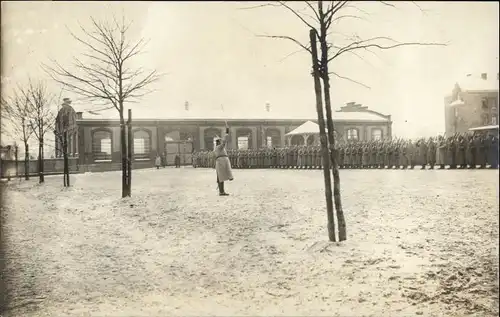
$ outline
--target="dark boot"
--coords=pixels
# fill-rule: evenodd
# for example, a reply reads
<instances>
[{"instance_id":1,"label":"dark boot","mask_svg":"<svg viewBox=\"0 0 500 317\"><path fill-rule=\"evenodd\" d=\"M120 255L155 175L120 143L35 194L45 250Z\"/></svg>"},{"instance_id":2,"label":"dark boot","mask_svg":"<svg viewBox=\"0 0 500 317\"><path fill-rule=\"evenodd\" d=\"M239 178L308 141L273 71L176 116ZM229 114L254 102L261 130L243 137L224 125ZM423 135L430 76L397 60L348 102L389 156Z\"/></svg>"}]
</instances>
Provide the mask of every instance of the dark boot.
<instances>
[{"instance_id":1,"label":"dark boot","mask_svg":"<svg viewBox=\"0 0 500 317\"><path fill-rule=\"evenodd\" d=\"M224 182L220 182L218 183L219 185L219 196L227 196L230 194L225 193L224 186Z\"/></svg>"}]
</instances>

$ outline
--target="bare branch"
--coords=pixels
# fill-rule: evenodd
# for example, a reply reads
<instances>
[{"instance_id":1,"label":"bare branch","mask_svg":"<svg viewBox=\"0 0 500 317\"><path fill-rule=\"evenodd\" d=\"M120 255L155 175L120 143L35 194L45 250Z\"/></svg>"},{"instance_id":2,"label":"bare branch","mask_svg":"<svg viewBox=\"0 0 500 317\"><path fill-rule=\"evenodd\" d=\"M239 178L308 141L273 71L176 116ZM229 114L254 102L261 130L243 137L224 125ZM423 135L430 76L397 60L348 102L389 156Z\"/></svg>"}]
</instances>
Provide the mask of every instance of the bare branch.
<instances>
[{"instance_id":1,"label":"bare branch","mask_svg":"<svg viewBox=\"0 0 500 317\"><path fill-rule=\"evenodd\" d=\"M283 1L279 1L280 4L287 9L303 22L303 23L311 29L312 29L318 34L315 27L314 27L303 18L302 16L289 6ZM319 23L319 20L318 21Z\"/></svg>"},{"instance_id":2,"label":"bare branch","mask_svg":"<svg viewBox=\"0 0 500 317\"><path fill-rule=\"evenodd\" d=\"M391 4L385 1L379 1L379 3L383 4L383 5L394 8L398 8L393 4Z\"/></svg>"},{"instance_id":3,"label":"bare branch","mask_svg":"<svg viewBox=\"0 0 500 317\"><path fill-rule=\"evenodd\" d=\"M353 51L349 51L349 53L355 56L366 63L373 68L374 68L374 66L362 56L357 52L354 49ZM369 52L378 57L378 55L374 52L366 48L365 50ZM332 45L329 46L338 49L340 49L340 47Z\"/></svg>"},{"instance_id":4,"label":"bare branch","mask_svg":"<svg viewBox=\"0 0 500 317\"><path fill-rule=\"evenodd\" d=\"M301 49L300 49L289 54L284 57L277 62L281 62L280 63L282 62L288 58L294 55L305 51L302 47ZM308 49L310 49L309 45L307 48Z\"/></svg>"},{"instance_id":5,"label":"bare branch","mask_svg":"<svg viewBox=\"0 0 500 317\"><path fill-rule=\"evenodd\" d=\"M277 39L282 39L289 40L300 46L303 49L311 53L311 51L309 47L304 45L297 40L289 36L282 36L264 35L255 35L258 37L270 38Z\"/></svg>"},{"instance_id":6,"label":"bare branch","mask_svg":"<svg viewBox=\"0 0 500 317\"><path fill-rule=\"evenodd\" d=\"M428 15L426 14L430 11L424 9L415 1L410 1L413 5L417 7L421 12L422 13L425 15Z\"/></svg>"},{"instance_id":7,"label":"bare branch","mask_svg":"<svg viewBox=\"0 0 500 317\"><path fill-rule=\"evenodd\" d=\"M444 43L431 43L413 42L409 42L401 43L392 39L388 37L376 37L365 40L361 40L352 42L348 45L341 48L332 57L328 59L328 63L329 62L343 54L355 50L362 49L377 48L383 50L406 46L448 46ZM376 40L386 40L391 41L397 43L392 45L383 45L376 43L369 43Z\"/></svg>"},{"instance_id":8,"label":"bare branch","mask_svg":"<svg viewBox=\"0 0 500 317\"><path fill-rule=\"evenodd\" d=\"M347 77L339 75L339 74L334 72L330 72L327 74L332 74L341 79L343 79L359 85L365 88L370 89L372 88L362 83Z\"/></svg>"},{"instance_id":9,"label":"bare branch","mask_svg":"<svg viewBox=\"0 0 500 317\"><path fill-rule=\"evenodd\" d=\"M304 1L306 4L313 12L315 14L316 20L318 23L322 20L321 19L318 13L314 7L308 2L310 1Z\"/></svg>"},{"instance_id":10,"label":"bare branch","mask_svg":"<svg viewBox=\"0 0 500 317\"><path fill-rule=\"evenodd\" d=\"M154 71L147 72L140 68L131 69L128 64L133 58L142 53L148 41L142 38L132 42L127 37L132 21L126 22L124 17L118 18L114 16L110 22L101 22L91 17L91 28L87 29L80 25L83 38L70 32L74 39L85 47L86 51L81 54L89 60L85 62L74 56L71 71L52 60L51 66L43 65L43 68L55 82L65 85L81 97L90 101L100 101L107 105L112 105L123 117L124 103L131 102L133 98L139 98L149 93L148 86L160 79L161 75Z\"/></svg>"},{"instance_id":11,"label":"bare branch","mask_svg":"<svg viewBox=\"0 0 500 317\"><path fill-rule=\"evenodd\" d=\"M348 18L357 19L361 20L368 21L368 20L362 17L357 16L353 15L344 15L337 17L330 22L332 23L337 22L342 19Z\"/></svg>"}]
</instances>

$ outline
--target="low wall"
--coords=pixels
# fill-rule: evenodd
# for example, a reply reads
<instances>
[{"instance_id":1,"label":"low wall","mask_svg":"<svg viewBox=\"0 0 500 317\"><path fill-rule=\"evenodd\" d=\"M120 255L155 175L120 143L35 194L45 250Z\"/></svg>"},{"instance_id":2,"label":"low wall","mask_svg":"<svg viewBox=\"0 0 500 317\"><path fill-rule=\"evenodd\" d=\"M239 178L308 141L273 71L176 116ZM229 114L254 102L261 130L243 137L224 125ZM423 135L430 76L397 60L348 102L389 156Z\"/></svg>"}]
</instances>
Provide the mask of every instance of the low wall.
<instances>
[{"instance_id":1,"label":"low wall","mask_svg":"<svg viewBox=\"0 0 500 317\"><path fill-rule=\"evenodd\" d=\"M25 165L25 161L5 160L1 160L1 178L23 176L26 174ZM43 163L44 163L44 172L47 174L54 174L63 173L64 167L64 163L62 158L53 159L45 159ZM29 175L38 175L39 168L38 167L38 160L32 160L28 162L28 171L27 171ZM69 158L69 169L70 173L75 173L79 171L78 158Z\"/></svg>"},{"instance_id":2,"label":"low wall","mask_svg":"<svg viewBox=\"0 0 500 317\"><path fill-rule=\"evenodd\" d=\"M90 164L82 165L78 163L78 158L68 158L69 162L69 169L70 173L100 172L121 170L121 162L97 162ZM7 160L1 160L0 167L1 178L6 178L10 177L23 176L25 175L25 162L23 161ZM57 158L53 159L44 159L44 172L46 175L55 174L63 174L64 163L62 158ZM143 161L134 161L132 165L132 169L137 169L154 168L154 160L145 160ZM28 172L30 176L34 176L38 175L38 160L32 160L28 162Z\"/></svg>"}]
</instances>

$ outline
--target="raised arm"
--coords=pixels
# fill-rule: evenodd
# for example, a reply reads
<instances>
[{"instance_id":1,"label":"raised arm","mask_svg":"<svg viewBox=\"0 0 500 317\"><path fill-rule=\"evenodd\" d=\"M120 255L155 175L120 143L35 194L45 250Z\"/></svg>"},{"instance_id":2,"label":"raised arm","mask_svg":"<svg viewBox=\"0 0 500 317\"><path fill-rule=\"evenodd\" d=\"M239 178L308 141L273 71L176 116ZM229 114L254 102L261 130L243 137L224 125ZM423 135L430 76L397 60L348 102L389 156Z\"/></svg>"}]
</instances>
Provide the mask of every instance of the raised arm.
<instances>
[{"instance_id":1,"label":"raised arm","mask_svg":"<svg viewBox=\"0 0 500 317\"><path fill-rule=\"evenodd\" d=\"M229 127L226 126L226 131L225 131L226 133L222 139L221 144L224 148L227 143L229 139L229 135L230 131Z\"/></svg>"}]
</instances>

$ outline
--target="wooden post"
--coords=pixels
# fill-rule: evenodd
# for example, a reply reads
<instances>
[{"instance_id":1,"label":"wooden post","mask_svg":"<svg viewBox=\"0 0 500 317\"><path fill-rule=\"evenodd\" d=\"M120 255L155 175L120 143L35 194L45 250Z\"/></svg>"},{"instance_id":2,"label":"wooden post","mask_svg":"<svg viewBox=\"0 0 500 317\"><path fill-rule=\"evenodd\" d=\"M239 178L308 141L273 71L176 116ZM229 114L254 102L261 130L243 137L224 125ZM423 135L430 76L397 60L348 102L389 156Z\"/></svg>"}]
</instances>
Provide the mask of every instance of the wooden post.
<instances>
[{"instance_id":1,"label":"wooden post","mask_svg":"<svg viewBox=\"0 0 500 317\"><path fill-rule=\"evenodd\" d=\"M133 147L133 143L132 122L132 113L131 109L128 109L128 120L127 124L128 128L128 151L127 155L128 157L127 162L128 160L127 171L128 176L127 178L128 196L130 197L131 196L132 170Z\"/></svg>"},{"instance_id":2,"label":"wooden post","mask_svg":"<svg viewBox=\"0 0 500 317\"><path fill-rule=\"evenodd\" d=\"M327 224L329 239L332 242L336 241L335 232L334 214L333 213L332 184L330 174L330 163L327 139L325 128L325 121L323 112L323 108L321 87L317 47L316 32L313 28L310 31L310 37L312 61L313 69L312 73L314 80L314 84L316 100L316 108L318 119L320 134L320 138L322 150L323 163L323 169L325 188L325 195L327 211Z\"/></svg>"}]
</instances>

